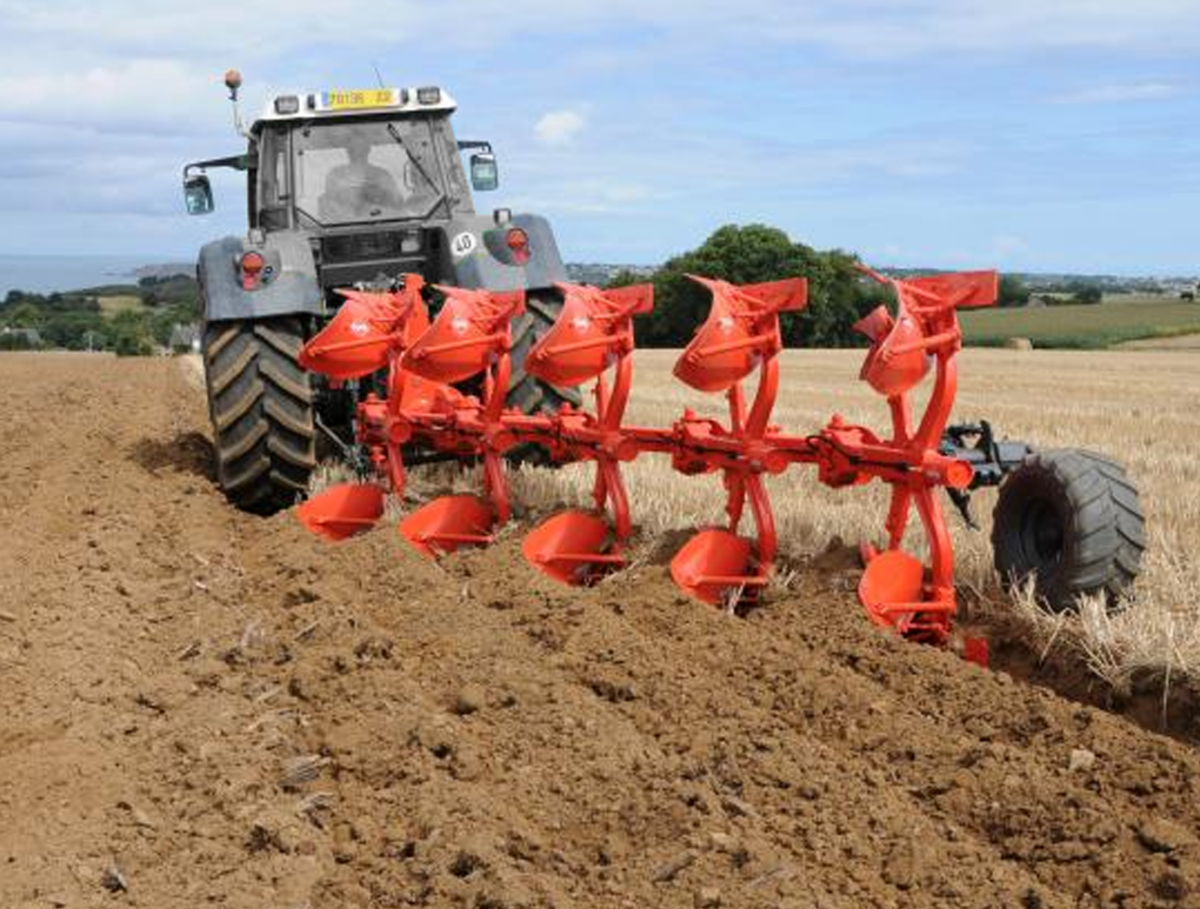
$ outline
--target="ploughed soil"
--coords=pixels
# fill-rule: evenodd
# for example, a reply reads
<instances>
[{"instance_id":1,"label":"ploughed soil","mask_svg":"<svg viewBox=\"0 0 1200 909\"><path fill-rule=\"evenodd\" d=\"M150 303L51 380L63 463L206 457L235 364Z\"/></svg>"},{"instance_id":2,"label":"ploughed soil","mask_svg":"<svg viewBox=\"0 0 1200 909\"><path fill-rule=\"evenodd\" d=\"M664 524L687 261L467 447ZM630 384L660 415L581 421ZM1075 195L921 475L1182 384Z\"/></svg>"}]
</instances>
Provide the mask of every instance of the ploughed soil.
<instances>
[{"instance_id":1,"label":"ploughed soil","mask_svg":"<svg viewBox=\"0 0 1200 909\"><path fill-rule=\"evenodd\" d=\"M853 599L854 570L831 559L801 576L797 588L740 620L687 601L674 590L662 565L649 564L585 591L557 587L524 567L515 532L493 548L432 564L409 553L391 525L337 547L308 536L289 513L263 520L231 510L214 487L203 399L179 361L60 355L0 355L0 907L511 907L1200 907L1200 756L1187 745L942 652L905 644L868 627Z\"/></svg>"}]
</instances>

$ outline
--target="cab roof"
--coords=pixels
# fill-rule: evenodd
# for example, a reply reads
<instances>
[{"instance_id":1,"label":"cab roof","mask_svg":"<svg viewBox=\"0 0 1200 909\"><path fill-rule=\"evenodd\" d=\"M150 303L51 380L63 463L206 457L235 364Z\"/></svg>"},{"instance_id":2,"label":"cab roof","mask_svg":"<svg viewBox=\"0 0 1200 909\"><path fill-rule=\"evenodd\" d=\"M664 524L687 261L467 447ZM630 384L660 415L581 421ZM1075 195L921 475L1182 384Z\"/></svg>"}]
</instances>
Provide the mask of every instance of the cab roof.
<instances>
[{"instance_id":1,"label":"cab roof","mask_svg":"<svg viewBox=\"0 0 1200 909\"><path fill-rule=\"evenodd\" d=\"M387 113L406 114L430 112L450 113L456 109L456 102L447 92L436 86L397 88L339 89L314 92L284 92L269 97L260 116L251 127L254 131L266 123L304 120L315 120Z\"/></svg>"}]
</instances>

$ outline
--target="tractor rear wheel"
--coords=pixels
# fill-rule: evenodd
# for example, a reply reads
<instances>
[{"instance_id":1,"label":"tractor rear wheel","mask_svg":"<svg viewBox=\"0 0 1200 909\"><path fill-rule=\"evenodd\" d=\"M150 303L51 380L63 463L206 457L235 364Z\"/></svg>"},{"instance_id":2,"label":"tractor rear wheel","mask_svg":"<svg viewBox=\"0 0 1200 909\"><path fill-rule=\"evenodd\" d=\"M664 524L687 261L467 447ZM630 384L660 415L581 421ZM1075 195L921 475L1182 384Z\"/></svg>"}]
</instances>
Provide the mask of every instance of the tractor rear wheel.
<instances>
[{"instance_id":1,"label":"tractor rear wheel","mask_svg":"<svg viewBox=\"0 0 1200 909\"><path fill-rule=\"evenodd\" d=\"M203 350L208 398L220 485L228 499L240 508L265 515L290 506L306 489L315 464L314 390L309 374L297 362L304 340L304 324L297 316L211 323L205 326Z\"/></svg>"},{"instance_id":2,"label":"tractor rear wheel","mask_svg":"<svg viewBox=\"0 0 1200 909\"><path fill-rule=\"evenodd\" d=\"M536 341L550 329L561 311L563 300L557 291L535 291L527 293L526 312L512 322L512 359L513 367L507 404L528 414L557 411L563 403L578 405L582 399L577 389L553 386L527 374L524 367L525 358Z\"/></svg>"},{"instance_id":3,"label":"tractor rear wheel","mask_svg":"<svg viewBox=\"0 0 1200 909\"><path fill-rule=\"evenodd\" d=\"M1120 607L1120 595L1136 579L1145 545L1144 520L1136 490L1119 464L1092 452L1071 449L1035 452L1004 480L995 509L992 537L995 566L1006 586L1019 586L1032 578L1037 599L1056 612L1072 609L1081 595L1103 595L1110 610Z\"/></svg>"},{"instance_id":4,"label":"tractor rear wheel","mask_svg":"<svg viewBox=\"0 0 1200 909\"><path fill-rule=\"evenodd\" d=\"M549 330L559 315L563 303L561 295L556 291L541 290L529 292L526 299L526 312L512 322L512 373L507 403L525 413L556 412L563 404L580 405L581 395L576 388L561 388L539 380L527 373L524 367L525 358L536 341ZM537 445L529 444L512 449L508 454L509 461L541 463L546 462L546 451Z\"/></svg>"}]
</instances>

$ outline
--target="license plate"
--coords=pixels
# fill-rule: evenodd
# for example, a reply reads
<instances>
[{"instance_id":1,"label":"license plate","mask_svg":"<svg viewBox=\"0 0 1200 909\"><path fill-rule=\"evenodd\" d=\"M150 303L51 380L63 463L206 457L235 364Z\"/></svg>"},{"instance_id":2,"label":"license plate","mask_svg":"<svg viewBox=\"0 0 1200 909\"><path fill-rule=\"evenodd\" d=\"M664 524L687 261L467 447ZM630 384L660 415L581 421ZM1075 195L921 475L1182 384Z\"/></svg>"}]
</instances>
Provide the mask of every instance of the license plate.
<instances>
[{"instance_id":1,"label":"license plate","mask_svg":"<svg viewBox=\"0 0 1200 909\"><path fill-rule=\"evenodd\" d=\"M391 88L379 89L332 91L324 93L323 99L325 108L331 110L357 110L396 106L398 102L398 90Z\"/></svg>"}]
</instances>

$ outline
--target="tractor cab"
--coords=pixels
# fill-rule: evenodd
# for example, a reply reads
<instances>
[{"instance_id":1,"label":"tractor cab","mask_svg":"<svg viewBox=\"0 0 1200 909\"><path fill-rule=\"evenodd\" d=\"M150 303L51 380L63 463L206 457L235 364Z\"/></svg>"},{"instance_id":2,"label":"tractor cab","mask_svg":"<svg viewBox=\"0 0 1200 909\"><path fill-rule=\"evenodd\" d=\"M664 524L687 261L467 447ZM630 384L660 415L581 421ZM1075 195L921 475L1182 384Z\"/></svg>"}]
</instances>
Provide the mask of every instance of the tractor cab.
<instances>
[{"instance_id":1,"label":"tractor cab","mask_svg":"<svg viewBox=\"0 0 1200 909\"><path fill-rule=\"evenodd\" d=\"M196 162L185 168L185 196L190 213L203 214L212 210L211 188L203 171L208 167L227 166L249 171L248 204L252 221L267 230L301 226L316 230L390 221L426 220L439 214L474 211L458 151L463 148L477 149L471 157L471 188L481 192L498 187L498 169L489 142L456 142L449 122L456 103L438 87L413 88L396 88L279 95L269 99L263 113L246 132L250 147L247 156Z\"/></svg>"},{"instance_id":2,"label":"tractor cab","mask_svg":"<svg viewBox=\"0 0 1200 909\"><path fill-rule=\"evenodd\" d=\"M494 191L499 183L496 157L488 141L457 142L449 121L457 103L439 86L287 93L269 97L260 116L245 130L236 106L240 77L232 71L225 80L235 107L235 125L248 141L247 154L190 163L184 168L184 196L187 213L201 215L215 210L208 168L228 167L247 172L247 214L251 232L299 231L310 237L317 264L358 266L324 271L324 288L374 279L383 265L386 272L429 271L430 253L440 253L437 237L427 237L422 227L476 215L471 191ZM490 244L505 258L511 258L508 241ZM469 172L464 169L461 151L470 150Z\"/></svg>"}]
</instances>

